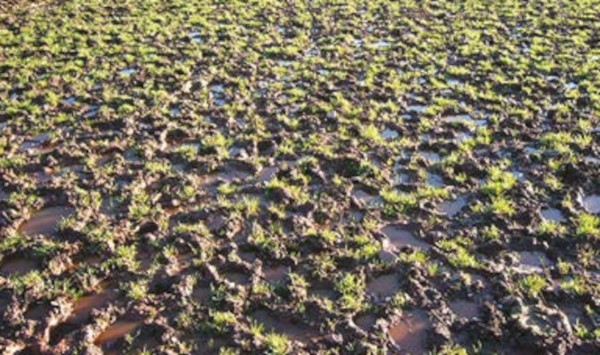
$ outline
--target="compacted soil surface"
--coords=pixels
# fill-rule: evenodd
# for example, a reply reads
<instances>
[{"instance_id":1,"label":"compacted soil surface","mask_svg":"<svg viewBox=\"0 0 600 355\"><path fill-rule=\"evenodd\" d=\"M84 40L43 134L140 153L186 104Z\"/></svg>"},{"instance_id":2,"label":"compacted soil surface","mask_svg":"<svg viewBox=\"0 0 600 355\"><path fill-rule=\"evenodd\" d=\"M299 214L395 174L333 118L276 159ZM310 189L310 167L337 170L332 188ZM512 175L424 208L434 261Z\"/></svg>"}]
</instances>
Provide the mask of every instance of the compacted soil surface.
<instances>
[{"instance_id":1,"label":"compacted soil surface","mask_svg":"<svg viewBox=\"0 0 600 355\"><path fill-rule=\"evenodd\" d=\"M11 1L0 6L0 352L4 354L494 354L599 354L600 348L600 2L592 0L413 1L375 0L218 0L51 0L47 1Z\"/></svg>"}]
</instances>

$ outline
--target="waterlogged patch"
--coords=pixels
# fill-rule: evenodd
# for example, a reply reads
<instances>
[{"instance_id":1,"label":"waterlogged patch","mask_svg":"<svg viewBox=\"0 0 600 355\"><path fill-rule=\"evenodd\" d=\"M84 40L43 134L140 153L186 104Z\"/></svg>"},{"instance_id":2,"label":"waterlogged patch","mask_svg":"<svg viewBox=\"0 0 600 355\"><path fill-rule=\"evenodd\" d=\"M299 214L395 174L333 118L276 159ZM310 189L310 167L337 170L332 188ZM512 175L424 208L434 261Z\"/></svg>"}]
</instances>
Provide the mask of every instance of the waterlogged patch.
<instances>
[{"instance_id":1,"label":"waterlogged patch","mask_svg":"<svg viewBox=\"0 0 600 355\"><path fill-rule=\"evenodd\" d=\"M140 326L141 322L137 321L123 320L118 320L103 331L93 342L104 349L110 349L114 347L116 342L122 339L126 336L131 334Z\"/></svg>"},{"instance_id":2,"label":"waterlogged patch","mask_svg":"<svg viewBox=\"0 0 600 355\"><path fill-rule=\"evenodd\" d=\"M459 213L460 213L463 208L467 205L467 196L460 196L453 200L441 202L439 206L439 211L443 214L449 217L453 217Z\"/></svg>"},{"instance_id":3,"label":"waterlogged patch","mask_svg":"<svg viewBox=\"0 0 600 355\"><path fill-rule=\"evenodd\" d=\"M366 288L367 292L375 296L384 298L392 296L398 291L400 287L397 274L389 274L385 275L379 276L368 282Z\"/></svg>"},{"instance_id":4,"label":"waterlogged patch","mask_svg":"<svg viewBox=\"0 0 600 355\"><path fill-rule=\"evenodd\" d=\"M595 194L593 195L586 196L581 199L581 201L582 205L585 210L590 213L596 214L600 214L600 195Z\"/></svg>"},{"instance_id":5,"label":"waterlogged patch","mask_svg":"<svg viewBox=\"0 0 600 355\"><path fill-rule=\"evenodd\" d=\"M426 353L428 348L427 335L431 328L431 324L425 312L418 310L416 311L412 311L403 315L391 325L388 331L391 338L400 349L400 353L405 354L421 354Z\"/></svg>"},{"instance_id":6,"label":"waterlogged patch","mask_svg":"<svg viewBox=\"0 0 600 355\"><path fill-rule=\"evenodd\" d=\"M0 273L5 276L13 275L22 275L35 270L40 266L40 262L34 258L31 258L14 256L12 257L8 257L2 261L0 269Z\"/></svg>"},{"instance_id":7,"label":"waterlogged patch","mask_svg":"<svg viewBox=\"0 0 600 355\"><path fill-rule=\"evenodd\" d=\"M19 231L23 234L31 236L42 235L52 235L56 233L59 224L62 219L67 217L74 213L73 209L69 207L55 206L57 207L48 207L34 213L31 218L20 226Z\"/></svg>"},{"instance_id":8,"label":"waterlogged patch","mask_svg":"<svg viewBox=\"0 0 600 355\"><path fill-rule=\"evenodd\" d=\"M542 216L545 220L557 222L564 222L565 220L564 214L558 209L552 208L548 208L546 209L542 209L541 212Z\"/></svg>"},{"instance_id":9,"label":"waterlogged patch","mask_svg":"<svg viewBox=\"0 0 600 355\"><path fill-rule=\"evenodd\" d=\"M357 325L362 329L367 332L371 330L371 329L375 324L377 320L377 318L374 314L367 313L366 314L358 316L355 320L356 325Z\"/></svg>"},{"instance_id":10,"label":"waterlogged patch","mask_svg":"<svg viewBox=\"0 0 600 355\"><path fill-rule=\"evenodd\" d=\"M108 305L112 301L116 300L118 296L117 290L116 290L105 283L101 285L100 290L96 292L82 296L76 300L73 306L72 314L69 321L78 323L85 322L88 318L93 310L102 308Z\"/></svg>"},{"instance_id":11,"label":"waterlogged patch","mask_svg":"<svg viewBox=\"0 0 600 355\"><path fill-rule=\"evenodd\" d=\"M283 334L289 339L305 343L319 335L318 331L313 328L307 326L293 321L286 317L276 315L265 310L257 310L251 314L251 319L263 325L265 331Z\"/></svg>"},{"instance_id":12,"label":"waterlogged patch","mask_svg":"<svg viewBox=\"0 0 600 355\"><path fill-rule=\"evenodd\" d=\"M388 237L391 245L399 249L408 246L420 249L427 250L431 248L431 245L423 241L416 237L409 227L409 226L397 224L391 224L386 226L382 229L382 233Z\"/></svg>"},{"instance_id":13,"label":"waterlogged patch","mask_svg":"<svg viewBox=\"0 0 600 355\"><path fill-rule=\"evenodd\" d=\"M268 282L279 283L277 282L282 282L285 278L288 272L288 268L284 266L272 266L274 267L269 267L263 268L264 279L265 278Z\"/></svg>"},{"instance_id":14,"label":"waterlogged patch","mask_svg":"<svg viewBox=\"0 0 600 355\"><path fill-rule=\"evenodd\" d=\"M456 300L449 303L449 306L456 315L461 318L471 319L479 316L481 311L479 304L478 303L465 300Z\"/></svg>"},{"instance_id":15,"label":"waterlogged patch","mask_svg":"<svg viewBox=\"0 0 600 355\"><path fill-rule=\"evenodd\" d=\"M518 262L514 270L518 273L530 274L533 273L541 273L544 268L551 267L552 263L543 252L536 252L525 251L517 253Z\"/></svg>"}]
</instances>

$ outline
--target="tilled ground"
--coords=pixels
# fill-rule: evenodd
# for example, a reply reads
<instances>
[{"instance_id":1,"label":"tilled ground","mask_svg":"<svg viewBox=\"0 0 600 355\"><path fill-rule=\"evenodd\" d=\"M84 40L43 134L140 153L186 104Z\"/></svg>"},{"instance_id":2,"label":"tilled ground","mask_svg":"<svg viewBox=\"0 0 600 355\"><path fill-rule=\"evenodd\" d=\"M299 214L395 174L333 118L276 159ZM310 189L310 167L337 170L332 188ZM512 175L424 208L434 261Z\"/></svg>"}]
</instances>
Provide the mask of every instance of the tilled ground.
<instances>
[{"instance_id":1,"label":"tilled ground","mask_svg":"<svg viewBox=\"0 0 600 355\"><path fill-rule=\"evenodd\" d=\"M512 353L585 354L600 353L600 156L600 4L596 1L334 1L66 0L0 10L0 349L4 353L120 353L417 354Z\"/></svg>"}]
</instances>

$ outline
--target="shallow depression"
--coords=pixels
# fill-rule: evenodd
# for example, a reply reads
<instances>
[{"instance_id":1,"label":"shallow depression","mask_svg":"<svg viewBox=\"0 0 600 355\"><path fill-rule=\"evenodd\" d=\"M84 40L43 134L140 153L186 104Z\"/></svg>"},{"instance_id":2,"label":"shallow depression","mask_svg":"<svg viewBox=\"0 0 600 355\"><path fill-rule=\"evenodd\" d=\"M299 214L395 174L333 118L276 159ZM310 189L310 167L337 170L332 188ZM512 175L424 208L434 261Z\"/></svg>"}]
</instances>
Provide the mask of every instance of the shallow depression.
<instances>
[{"instance_id":1,"label":"shallow depression","mask_svg":"<svg viewBox=\"0 0 600 355\"><path fill-rule=\"evenodd\" d=\"M596 194L595 194L584 197L582 200L582 205L585 210L589 213L598 214L600 213L600 195Z\"/></svg>"},{"instance_id":2,"label":"shallow depression","mask_svg":"<svg viewBox=\"0 0 600 355\"><path fill-rule=\"evenodd\" d=\"M457 300L449 303L449 306L451 309L458 317L470 319L478 316L480 312L479 306L477 303L465 300Z\"/></svg>"},{"instance_id":3,"label":"shallow depression","mask_svg":"<svg viewBox=\"0 0 600 355\"><path fill-rule=\"evenodd\" d=\"M409 246L426 250L430 249L432 246L425 242L420 240L409 230L407 226L402 225L398 224L390 224L383 228L382 232L388 237L392 245L398 248Z\"/></svg>"},{"instance_id":4,"label":"shallow depression","mask_svg":"<svg viewBox=\"0 0 600 355\"><path fill-rule=\"evenodd\" d=\"M401 354L423 354L427 352L427 331L431 328L431 324L425 312L419 310L417 311L413 311L402 316L402 318L391 326L388 331L393 340L401 349Z\"/></svg>"},{"instance_id":5,"label":"shallow depression","mask_svg":"<svg viewBox=\"0 0 600 355\"><path fill-rule=\"evenodd\" d=\"M551 264L551 262L543 252L531 251L525 251L517 253L518 263L515 268L515 271L519 273L531 274L532 273L538 273L542 272L544 267L549 267Z\"/></svg>"},{"instance_id":6,"label":"shallow depression","mask_svg":"<svg viewBox=\"0 0 600 355\"><path fill-rule=\"evenodd\" d=\"M563 213L558 209L552 208L548 208L546 209L542 209L541 211L542 217L546 220L548 220L558 222L564 222L565 220Z\"/></svg>"},{"instance_id":7,"label":"shallow depression","mask_svg":"<svg viewBox=\"0 0 600 355\"><path fill-rule=\"evenodd\" d=\"M129 334L139 327L141 322L137 321L123 320L119 320L111 325L107 328L95 339L94 343L104 348L109 348L113 346L116 341L120 339Z\"/></svg>"},{"instance_id":8,"label":"shallow depression","mask_svg":"<svg viewBox=\"0 0 600 355\"><path fill-rule=\"evenodd\" d=\"M263 325L266 332L273 332L282 333L292 340L302 342L306 342L312 338L316 337L319 333L314 329L303 324L295 323L290 320L286 317L281 317L269 312L265 310L259 310L252 313L251 318Z\"/></svg>"},{"instance_id":9,"label":"shallow depression","mask_svg":"<svg viewBox=\"0 0 600 355\"><path fill-rule=\"evenodd\" d=\"M56 206L54 207L49 207L45 208L33 215L33 217L19 227L19 231L23 234L33 236L42 234L47 235L53 235L57 230L58 225L62 219L71 215L74 211L72 208L63 206Z\"/></svg>"},{"instance_id":10,"label":"shallow depression","mask_svg":"<svg viewBox=\"0 0 600 355\"><path fill-rule=\"evenodd\" d=\"M372 280L367 283L367 292L371 294L376 295L380 297L388 297L392 296L397 292L399 288L399 284L397 275L393 274L388 274L386 275L380 276Z\"/></svg>"},{"instance_id":11,"label":"shallow depression","mask_svg":"<svg viewBox=\"0 0 600 355\"><path fill-rule=\"evenodd\" d=\"M464 207L467 203L467 199L465 196L461 196L453 200L447 201L443 201L439 206L439 212L447 216L452 217L459 213Z\"/></svg>"},{"instance_id":12,"label":"shallow depression","mask_svg":"<svg viewBox=\"0 0 600 355\"><path fill-rule=\"evenodd\" d=\"M107 286L106 286L98 292L86 295L79 298L75 303L73 307L73 312L70 320L76 322L81 322L86 320L89 316L93 309L97 309L105 306L112 300L116 299L118 294L116 290Z\"/></svg>"},{"instance_id":13,"label":"shallow depression","mask_svg":"<svg viewBox=\"0 0 600 355\"><path fill-rule=\"evenodd\" d=\"M0 270L0 274L5 275L23 275L38 268L39 264L36 260L26 258L22 257L10 257L3 261Z\"/></svg>"}]
</instances>

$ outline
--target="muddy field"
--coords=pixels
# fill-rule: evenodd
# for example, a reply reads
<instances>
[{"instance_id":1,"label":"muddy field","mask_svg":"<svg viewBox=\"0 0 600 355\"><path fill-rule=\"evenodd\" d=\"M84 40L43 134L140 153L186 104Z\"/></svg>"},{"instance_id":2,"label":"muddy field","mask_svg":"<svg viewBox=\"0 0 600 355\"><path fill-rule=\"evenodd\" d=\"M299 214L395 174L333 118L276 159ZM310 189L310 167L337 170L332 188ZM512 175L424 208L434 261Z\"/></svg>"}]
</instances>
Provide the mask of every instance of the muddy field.
<instances>
[{"instance_id":1,"label":"muddy field","mask_svg":"<svg viewBox=\"0 0 600 355\"><path fill-rule=\"evenodd\" d=\"M340 1L60 0L5 6L0 13L0 352L4 354L256 354L600 354L600 4L596 1L425 1L357 0Z\"/></svg>"}]
</instances>

